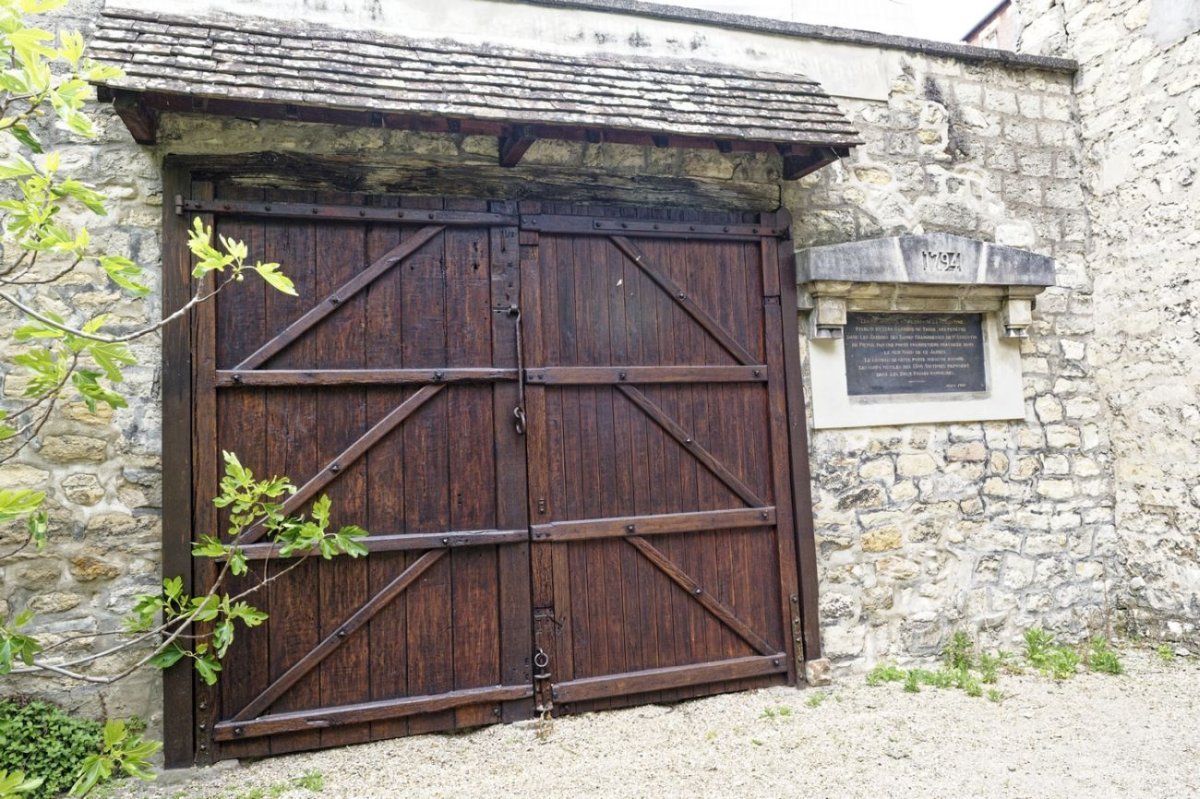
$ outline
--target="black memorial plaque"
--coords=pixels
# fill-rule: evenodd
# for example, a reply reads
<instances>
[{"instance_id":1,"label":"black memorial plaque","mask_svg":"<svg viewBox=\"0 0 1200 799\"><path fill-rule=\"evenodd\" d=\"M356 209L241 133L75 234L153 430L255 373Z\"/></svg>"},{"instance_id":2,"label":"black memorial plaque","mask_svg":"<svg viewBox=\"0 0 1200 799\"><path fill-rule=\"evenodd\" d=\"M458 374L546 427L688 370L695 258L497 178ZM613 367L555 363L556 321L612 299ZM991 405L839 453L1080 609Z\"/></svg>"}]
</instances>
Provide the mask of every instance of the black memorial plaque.
<instances>
[{"instance_id":1,"label":"black memorial plaque","mask_svg":"<svg viewBox=\"0 0 1200 799\"><path fill-rule=\"evenodd\" d=\"M982 314L868 313L849 313L844 331L844 344L848 392L849 396L908 394L981 392L986 390Z\"/></svg>"}]
</instances>

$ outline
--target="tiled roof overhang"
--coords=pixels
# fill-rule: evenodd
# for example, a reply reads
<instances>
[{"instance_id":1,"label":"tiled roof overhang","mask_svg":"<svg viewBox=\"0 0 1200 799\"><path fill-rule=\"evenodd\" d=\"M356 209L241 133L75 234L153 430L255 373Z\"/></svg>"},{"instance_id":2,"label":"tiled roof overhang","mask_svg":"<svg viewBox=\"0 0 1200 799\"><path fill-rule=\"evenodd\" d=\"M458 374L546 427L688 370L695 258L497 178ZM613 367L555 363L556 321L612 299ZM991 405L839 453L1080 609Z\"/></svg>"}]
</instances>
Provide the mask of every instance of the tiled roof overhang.
<instances>
[{"instance_id":1,"label":"tiled roof overhang","mask_svg":"<svg viewBox=\"0 0 1200 799\"><path fill-rule=\"evenodd\" d=\"M90 48L93 58L120 66L126 74L100 87L101 99L111 99L138 142L153 143L158 113L168 111L237 115L499 136L501 165L513 166L537 137L736 150L778 150L785 158L784 178L796 178L848 152L860 140L854 127L820 85L804 76L753 71L706 62L640 58L584 57L471 45L450 41L418 41L298 22L237 17L219 20L111 9L102 14Z\"/></svg>"}]
</instances>

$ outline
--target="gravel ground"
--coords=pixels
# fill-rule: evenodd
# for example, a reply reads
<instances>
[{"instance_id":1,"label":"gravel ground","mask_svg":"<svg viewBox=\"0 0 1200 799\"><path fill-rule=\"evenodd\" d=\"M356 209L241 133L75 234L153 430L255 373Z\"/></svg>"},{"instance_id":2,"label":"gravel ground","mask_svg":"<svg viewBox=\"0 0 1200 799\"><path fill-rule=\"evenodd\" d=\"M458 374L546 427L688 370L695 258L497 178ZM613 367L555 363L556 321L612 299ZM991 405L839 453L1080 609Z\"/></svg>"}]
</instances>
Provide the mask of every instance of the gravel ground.
<instances>
[{"instance_id":1,"label":"gravel ground","mask_svg":"<svg viewBox=\"0 0 1200 799\"><path fill-rule=\"evenodd\" d=\"M1125 652L1125 676L1082 674L1062 684L1038 675L1001 676L998 687L1006 697L998 703L950 689L905 693L898 684L869 688L861 677L848 677L823 690L780 688L693 701L672 706L652 706L554 720L541 729L534 723L495 726L466 734L423 736L205 770L174 772L150 790L116 789L114 795L187 799L427 797L657 797L955 797L1200 797L1200 657L1162 661L1152 651ZM324 786L319 793L294 787L294 779L314 769L322 773Z\"/></svg>"}]
</instances>

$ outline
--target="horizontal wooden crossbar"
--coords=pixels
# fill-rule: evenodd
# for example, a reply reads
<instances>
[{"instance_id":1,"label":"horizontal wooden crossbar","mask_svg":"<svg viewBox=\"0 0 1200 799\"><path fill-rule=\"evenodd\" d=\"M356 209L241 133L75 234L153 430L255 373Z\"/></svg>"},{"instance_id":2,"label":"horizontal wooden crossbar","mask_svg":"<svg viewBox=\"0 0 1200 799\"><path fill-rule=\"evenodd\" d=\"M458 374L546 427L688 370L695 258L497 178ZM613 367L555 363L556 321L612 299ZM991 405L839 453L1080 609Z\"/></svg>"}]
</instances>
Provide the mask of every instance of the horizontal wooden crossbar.
<instances>
[{"instance_id":1,"label":"horizontal wooden crossbar","mask_svg":"<svg viewBox=\"0 0 1200 799\"><path fill-rule=\"evenodd\" d=\"M344 725L386 720L426 713L437 712L470 705L500 703L533 697L532 685L517 685L466 689L434 695L409 697L266 715L244 721L226 721L215 724L213 728L214 738L220 742L302 730L321 729Z\"/></svg>"},{"instance_id":2,"label":"horizontal wooden crossbar","mask_svg":"<svg viewBox=\"0 0 1200 799\"><path fill-rule=\"evenodd\" d=\"M640 220L610 219L596 219L589 217L542 214L525 214L520 217L521 228L546 233L561 233L607 235L617 234L644 237L702 238L736 240L760 239L764 237L779 237L786 234L787 229L765 225L747 224L720 225L685 222L655 222Z\"/></svg>"},{"instance_id":3,"label":"horizontal wooden crossbar","mask_svg":"<svg viewBox=\"0 0 1200 799\"><path fill-rule=\"evenodd\" d=\"M774 507L754 508L592 519L584 521L558 521L531 527L534 541L560 542L619 537L699 532L713 530L753 527L770 527L776 523L776 512Z\"/></svg>"},{"instance_id":4,"label":"horizontal wooden crossbar","mask_svg":"<svg viewBox=\"0 0 1200 799\"><path fill-rule=\"evenodd\" d=\"M273 217L362 221L385 221L400 224L435 224L443 226L472 226L476 227L517 225L518 216L495 213L371 207L366 206L224 200L193 200L176 197L176 213L188 212Z\"/></svg>"},{"instance_id":5,"label":"horizontal wooden crossbar","mask_svg":"<svg viewBox=\"0 0 1200 799\"><path fill-rule=\"evenodd\" d=\"M359 540L371 553L461 548L465 547L525 543L530 539L527 529L515 530L474 530L431 533L395 534L374 534ZM243 547L242 552L248 560L263 560L271 558L280 558L279 551L282 545L270 543L259 543ZM316 554L310 551L292 553L288 558Z\"/></svg>"},{"instance_id":6,"label":"horizontal wooden crossbar","mask_svg":"<svg viewBox=\"0 0 1200 799\"><path fill-rule=\"evenodd\" d=\"M216 387L246 386L267 387L362 385L423 385L445 383L515 381L519 375L517 369L486 368L457 368L367 369L253 370L217 370L216 375Z\"/></svg>"},{"instance_id":7,"label":"horizontal wooden crossbar","mask_svg":"<svg viewBox=\"0 0 1200 799\"><path fill-rule=\"evenodd\" d=\"M749 656L710 663L658 668L607 676L577 679L553 685L553 699L559 703L576 702L664 690L675 688L787 672L787 658L783 652L764 656Z\"/></svg>"},{"instance_id":8,"label":"horizontal wooden crossbar","mask_svg":"<svg viewBox=\"0 0 1200 799\"><path fill-rule=\"evenodd\" d=\"M552 385L613 385L621 383L637 384L766 382L768 378L766 365L748 365L744 366L623 366L601 367L555 367L533 368L526 370L526 379L529 383Z\"/></svg>"}]
</instances>

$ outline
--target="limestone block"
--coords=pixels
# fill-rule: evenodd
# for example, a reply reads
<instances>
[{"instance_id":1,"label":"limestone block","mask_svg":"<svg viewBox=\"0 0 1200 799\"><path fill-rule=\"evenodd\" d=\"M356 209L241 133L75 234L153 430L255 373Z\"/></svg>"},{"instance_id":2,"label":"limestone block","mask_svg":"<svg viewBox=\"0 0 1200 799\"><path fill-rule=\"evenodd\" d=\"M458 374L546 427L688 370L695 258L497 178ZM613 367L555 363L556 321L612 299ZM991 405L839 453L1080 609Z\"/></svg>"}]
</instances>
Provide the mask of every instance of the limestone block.
<instances>
[{"instance_id":1,"label":"limestone block","mask_svg":"<svg viewBox=\"0 0 1200 799\"><path fill-rule=\"evenodd\" d=\"M43 459L56 463L101 463L107 458L108 444L104 440L85 436L73 435L58 435L44 438L39 453Z\"/></svg>"},{"instance_id":2,"label":"limestone block","mask_svg":"<svg viewBox=\"0 0 1200 799\"><path fill-rule=\"evenodd\" d=\"M897 457L897 472L899 476L908 478L927 476L937 472L937 464L933 457L926 453L904 454Z\"/></svg>"},{"instance_id":3,"label":"limestone block","mask_svg":"<svg viewBox=\"0 0 1200 799\"><path fill-rule=\"evenodd\" d=\"M904 582L917 576L920 572L919 564L901 557L884 557L875 562L876 575L881 580L892 582Z\"/></svg>"},{"instance_id":4,"label":"limestone block","mask_svg":"<svg viewBox=\"0 0 1200 799\"><path fill-rule=\"evenodd\" d=\"M946 457L947 461L956 462L983 462L987 457L987 450L985 444L981 441L974 441L955 444L946 451Z\"/></svg>"},{"instance_id":5,"label":"limestone block","mask_svg":"<svg viewBox=\"0 0 1200 799\"><path fill-rule=\"evenodd\" d=\"M877 480L886 485L892 484L895 479L895 466L890 458L877 458L864 462L860 467L858 473L861 478L868 480Z\"/></svg>"},{"instance_id":6,"label":"limestone block","mask_svg":"<svg viewBox=\"0 0 1200 799\"><path fill-rule=\"evenodd\" d=\"M0 486L11 489L16 488L38 488L43 487L50 477L50 472L20 463L9 463L0 467Z\"/></svg>"},{"instance_id":7,"label":"limestone block","mask_svg":"<svg viewBox=\"0 0 1200 799\"><path fill-rule=\"evenodd\" d=\"M111 579L120 575L121 571L115 564L89 554L82 554L70 559L69 568L71 574L78 582L88 582Z\"/></svg>"},{"instance_id":8,"label":"limestone block","mask_svg":"<svg viewBox=\"0 0 1200 799\"><path fill-rule=\"evenodd\" d=\"M28 607L39 614L50 614L63 612L79 605L83 599L78 595L64 592L50 592L35 595L28 601Z\"/></svg>"},{"instance_id":9,"label":"limestone block","mask_svg":"<svg viewBox=\"0 0 1200 799\"><path fill-rule=\"evenodd\" d=\"M887 526L871 530L863 534L861 546L863 551L873 553L898 549L903 546L903 537L899 529L894 526Z\"/></svg>"},{"instance_id":10,"label":"limestone block","mask_svg":"<svg viewBox=\"0 0 1200 799\"><path fill-rule=\"evenodd\" d=\"M89 473L78 473L70 476L62 480L60 484L67 498L72 502L80 505L91 506L103 499L105 492L96 475Z\"/></svg>"}]
</instances>

